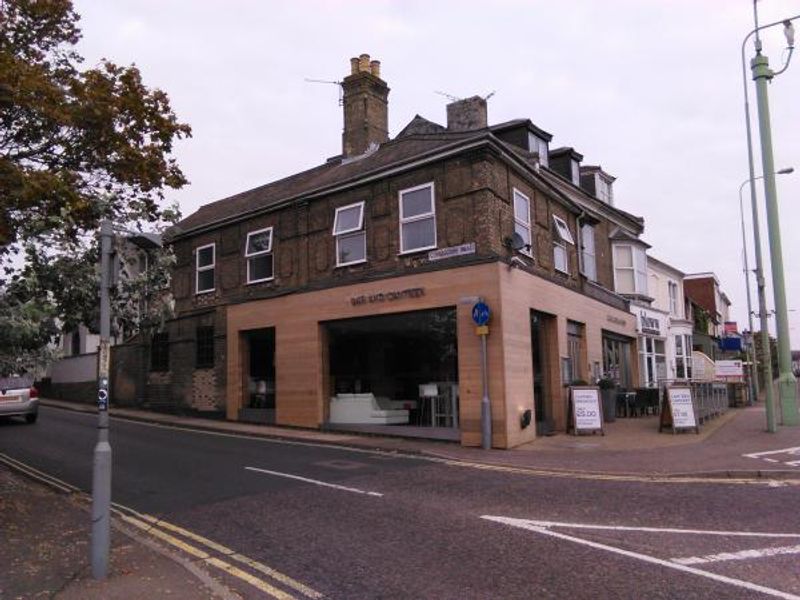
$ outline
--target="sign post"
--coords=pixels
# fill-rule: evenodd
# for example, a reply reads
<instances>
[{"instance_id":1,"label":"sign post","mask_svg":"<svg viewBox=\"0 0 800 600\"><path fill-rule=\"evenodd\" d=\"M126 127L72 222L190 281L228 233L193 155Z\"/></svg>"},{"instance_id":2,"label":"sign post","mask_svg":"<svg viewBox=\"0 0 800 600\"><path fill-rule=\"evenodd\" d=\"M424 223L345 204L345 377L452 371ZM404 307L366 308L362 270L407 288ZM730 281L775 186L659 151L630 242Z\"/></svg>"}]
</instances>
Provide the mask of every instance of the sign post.
<instances>
[{"instance_id":1,"label":"sign post","mask_svg":"<svg viewBox=\"0 0 800 600\"><path fill-rule=\"evenodd\" d=\"M476 325L476 334L480 336L481 340L481 370L483 393L481 403L481 445L483 449L490 449L492 441L491 409L488 388L487 349L487 338L489 331L488 323L490 318L490 309L484 302L479 301L473 306L472 313L472 318Z\"/></svg>"},{"instance_id":2,"label":"sign post","mask_svg":"<svg viewBox=\"0 0 800 600\"><path fill-rule=\"evenodd\" d=\"M100 317L100 341L98 367L98 437L93 456L92 499L91 556L92 576L96 579L105 579L108 571L110 540L110 519L112 452L109 440L109 417L108 413L109 397L110 315L110 300L109 296L111 261L111 249L113 233L110 221L102 220L100 230L101 246Z\"/></svg>"},{"instance_id":3,"label":"sign post","mask_svg":"<svg viewBox=\"0 0 800 600\"><path fill-rule=\"evenodd\" d=\"M697 416L697 411L693 399L690 388L686 386L673 386L667 388L667 393L661 411L661 415L659 427L659 432L662 432L665 427L671 427L674 435L679 430L689 430L694 429L696 434L700 434Z\"/></svg>"},{"instance_id":4,"label":"sign post","mask_svg":"<svg viewBox=\"0 0 800 600\"><path fill-rule=\"evenodd\" d=\"M568 420L567 427L576 435L583 431L595 432L600 431L601 435L605 435L603 422L599 388L591 386L570 387L570 396Z\"/></svg>"}]
</instances>

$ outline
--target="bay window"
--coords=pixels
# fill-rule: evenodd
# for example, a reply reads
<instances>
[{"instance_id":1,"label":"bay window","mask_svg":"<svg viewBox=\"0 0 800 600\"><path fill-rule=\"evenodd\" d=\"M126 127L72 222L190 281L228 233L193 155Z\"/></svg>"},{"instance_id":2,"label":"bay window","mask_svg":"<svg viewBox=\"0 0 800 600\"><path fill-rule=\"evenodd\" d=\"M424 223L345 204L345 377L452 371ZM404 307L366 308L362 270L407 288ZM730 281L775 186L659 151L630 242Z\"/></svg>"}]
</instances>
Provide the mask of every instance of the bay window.
<instances>
[{"instance_id":1,"label":"bay window","mask_svg":"<svg viewBox=\"0 0 800 600\"><path fill-rule=\"evenodd\" d=\"M569 273L569 262L568 257L567 244L574 245L574 240L567 224L561 217L553 214L554 230L553 242L554 246L554 263L555 269L564 273Z\"/></svg>"},{"instance_id":2,"label":"bay window","mask_svg":"<svg viewBox=\"0 0 800 600\"><path fill-rule=\"evenodd\" d=\"M597 281L596 253L595 246L595 241L594 226L584 223L581 227L581 261L583 272L587 279L593 281Z\"/></svg>"},{"instance_id":3,"label":"bay window","mask_svg":"<svg viewBox=\"0 0 800 600\"><path fill-rule=\"evenodd\" d=\"M628 294L647 295L647 267L645 250L639 246L629 245L614 245L615 291L622 294Z\"/></svg>"}]
</instances>

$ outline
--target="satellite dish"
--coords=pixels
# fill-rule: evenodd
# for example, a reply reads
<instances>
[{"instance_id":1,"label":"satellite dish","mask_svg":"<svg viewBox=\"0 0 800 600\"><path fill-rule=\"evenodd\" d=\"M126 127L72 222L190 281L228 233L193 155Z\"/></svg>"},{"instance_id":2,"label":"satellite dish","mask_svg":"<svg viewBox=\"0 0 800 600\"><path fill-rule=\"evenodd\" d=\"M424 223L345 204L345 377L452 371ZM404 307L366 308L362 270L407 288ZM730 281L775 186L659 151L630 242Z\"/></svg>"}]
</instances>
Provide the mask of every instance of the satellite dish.
<instances>
[{"instance_id":1,"label":"satellite dish","mask_svg":"<svg viewBox=\"0 0 800 600\"><path fill-rule=\"evenodd\" d=\"M510 246L513 251L518 251L524 248L530 248L530 245L526 243L520 234L516 232L514 232L511 238Z\"/></svg>"}]
</instances>

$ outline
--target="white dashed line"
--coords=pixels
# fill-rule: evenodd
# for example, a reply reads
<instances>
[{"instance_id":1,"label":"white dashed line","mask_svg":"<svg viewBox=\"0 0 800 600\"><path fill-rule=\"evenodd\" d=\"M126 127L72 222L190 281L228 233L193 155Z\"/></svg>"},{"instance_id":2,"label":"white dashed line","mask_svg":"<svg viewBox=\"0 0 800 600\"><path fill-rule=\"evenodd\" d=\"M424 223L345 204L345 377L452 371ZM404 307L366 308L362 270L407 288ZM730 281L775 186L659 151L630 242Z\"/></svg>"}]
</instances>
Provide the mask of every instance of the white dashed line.
<instances>
[{"instance_id":1,"label":"white dashed line","mask_svg":"<svg viewBox=\"0 0 800 600\"><path fill-rule=\"evenodd\" d=\"M247 470L263 473L275 476L287 478L317 485L354 493L378 497L382 497L383 493L362 490L321 481L290 474L252 467L244 467Z\"/></svg>"}]
</instances>

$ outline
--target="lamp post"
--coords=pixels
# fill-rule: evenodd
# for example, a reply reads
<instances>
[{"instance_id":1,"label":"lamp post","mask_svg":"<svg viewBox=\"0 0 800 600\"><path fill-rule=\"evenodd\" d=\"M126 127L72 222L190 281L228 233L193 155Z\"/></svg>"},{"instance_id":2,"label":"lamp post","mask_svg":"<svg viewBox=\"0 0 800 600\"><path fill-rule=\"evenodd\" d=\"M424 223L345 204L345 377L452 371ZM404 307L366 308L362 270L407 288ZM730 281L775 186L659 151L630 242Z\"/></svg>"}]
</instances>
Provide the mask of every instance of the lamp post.
<instances>
[{"instance_id":1,"label":"lamp post","mask_svg":"<svg viewBox=\"0 0 800 600\"><path fill-rule=\"evenodd\" d=\"M109 439L109 419L108 410L110 398L109 385L111 313L109 289L115 284L113 280L112 249L115 228L128 234L132 243L144 249L161 247L160 235L129 231L115 226L107 218L100 221L100 343L98 351L98 437L93 454L92 494L91 561L92 575L94 579L106 579L108 570L110 542L110 517L112 462L112 451Z\"/></svg>"},{"instance_id":2,"label":"lamp post","mask_svg":"<svg viewBox=\"0 0 800 600\"><path fill-rule=\"evenodd\" d=\"M766 203L773 288L778 344L779 372L778 385L783 421L783 425L796 426L800 420L797 405L797 382L791 368L791 356L779 216L778 211L767 85L769 81L787 69L794 49L794 28L790 19L783 21L785 35L789 52L786 64L780 71L775 72L770 69L767 57L762 54L762 46L757 31L755 45L756 55L751 61L751 68L756 90L762 160L762 168ZM754 1L754 11L757 26L756 4Z\"/></svg>"},{"instance_id":3,"label":"lamp post","mask_svg":"<svg viewBox=\"0 0 800 600\"><path fill-rule=\"evenodd\" d=\"M740 186L739 191L739 199L743 250L744 270L746 286L747 307L748 315L748 322L750 334L749 346L750 362L750 390L752 401L757 400L759 391L757 372L757 359L753 345L754 341L753 313L751 299L751 292L749 278L750 270L749 270L746 235L745 230L745 222L742 193L745 185L749 183L753 186L754 180L762 179L763 175L745 180ZM778 170L776 174L790 174L794 171L794 167L789 167ZM754 231L754 238L760 242L760 235L758 231ZM759 257L757 272L760 270L760 248L758 248L757 253ZM768 409L772 411L772 405ZM758 224L755 222L754 227Z\"/></svg>"},{"instance_id":4,"label":"lamp post","mask_svg":"<svg viewBox=\"0 0 800 600\"><path fill-rule=\"evenodd\" d=\"M783 24L784 20L774 22L761 26L757 25L757 8L754 1L754 14L756 18L756 27L745 36L741 46L742 77L743 87L747 146L751 203L753 223L756 267L755 271L757 285L760 323L765 379L767 430L774 433L776 429L774 414L774 397L772 383L771 350L769 340L765 291L765 283L761 248L758 209L755 185L755 177L747 82L747 74L745 56L746 41L761 30L778 25ZM796 15L789 20L798 19L800 15ZM760 39L755 44L760 48Z\"/></svg>"}]
</instances>

